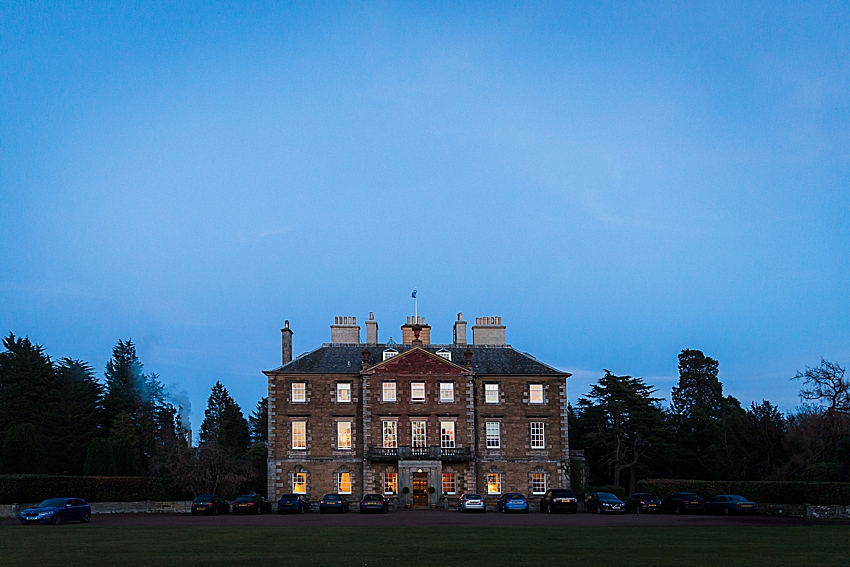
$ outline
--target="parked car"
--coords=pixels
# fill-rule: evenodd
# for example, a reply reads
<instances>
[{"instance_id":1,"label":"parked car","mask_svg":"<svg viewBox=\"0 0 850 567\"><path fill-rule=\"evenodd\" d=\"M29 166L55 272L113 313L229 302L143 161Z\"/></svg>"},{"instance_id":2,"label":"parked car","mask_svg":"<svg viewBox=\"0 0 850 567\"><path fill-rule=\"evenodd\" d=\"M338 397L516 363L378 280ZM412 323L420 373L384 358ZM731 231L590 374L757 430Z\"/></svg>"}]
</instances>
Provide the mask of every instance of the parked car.
<instances>
[{"instance_id":1,"label":"parked car","mask_svg":"<svg viewBox=\"0 0 850 567\"><path fill-rule=\"evenodd\" d=\"M645 513L661 513L661 500L657 495L649 493L634 493L625 503L626 512Z\"/></svg>"},{"instance_id":2,"label":"parked car","mask_svg":"<svg viewBox=\"0 0 850 567\"><path fill-rule=\"evenodd\" d=\"M529 504L527 498L521 493L513 492L502 495L497 504L497 510L503 513L511 511L529 513Z\"/></svg>"},{"instance_id":3,"label":"parked car","mask_svg":"<svg viewBox=\"0 0 850 567\"><path fill-rule=\"evenodd\" d=\"M662 504L662 512L673 512L677 514L692 513L700 513L704 512L704 500L698 495L691 492L677 492L672 494L667 498L663 499Z\"/></svg>"},{"instance_id":4,"label":"parked car","mask_svg":"<svg viewBox=\"0 0 850 567\"><path fill-rule=\"evenodd\" d=\"M725 515L733 514L737 513L742 514L754 513L757 508L756 503L748 500L742 496L738 495L718 495L705 503L705 511L711 513L721 513Z\"/></svg>"},{"instance_id":5,"label":"parked car","mask_svg":"<svg viewBox=\"0 0 850 567\"><path fill-rule=\"evenodd\" d=\"M625 503L613 494L605 492L589 492L585 498L585 508L586 512L595 512L599 514L604 513L614 513L625 514Z\"/></svg>"},{"instance_id":6,"label":"parked car","mask_svg":"<svg viewBox=\"0 0 850 567\"><path fill-rule=\"evenodd\" d=\"M360 502L359 513L387 513L389 510L389 503L381 494L366 494Z\"/></svg>"},{"instance_id":7,"label":"parked car","mask_svg":"<svg viewBox=\"0 0 850 567\"><path fill-rule=\"evenodd\" d=\"M271 504L266 498L259 494L254 493L239 495L232 505L232 513L235 515L243 513L254 514L259 514L271 512Z\"/></svg>"},{"instance_id":8,"label":"parked car","mask_svg":"<svg viewBox=\"0 0 850 567\"><path fill-rule=\"evenodd\" d=\"M310 511L311 504L307 496L303 494L284 494L279 498L277 512L278 514L289 513L298 513L303 514Z\"/></svg>"},{"instance_id":9,"label":"parked car","mask_svg":"<svg viewBox=\"0 0 850 567\"><path fill-rule=\"evenodd\" d=\"M319 511L322 513L333 511L344 513L349 511L349 500L340 494L327 494L320 500Z\"/></svg>"},{"instance_id":10,"label":"parked car","mask_svg":"<svg viewBox=\"0 0 850 567\"><path fill-rule=\"evenodd\" d=\"M20 523L26 525L32 523L51 523L56 525L72 521L78 521L84 523L89 523L91 516L91 508L83 499L75 498L51 498L43 501L35 507L28 508L20 512L19 517Z\"/></svg>"},{"instance_id":11,"label":"parked car","mask_svg":"<svg viewBox=\"0 0 850 567\"><path fill-rule=\"evenodd\" d=\"M550 489L544 495L540 502L540 511L550 513L561 511L576 514L578 507L578 500L574 491L569 489Z\"/></svg>"},{"instance_id":12,"label":"parked car","mask_svg":"<svg viewBox=\"0 0 850 567\"><path fill-rule=\"evenodd\" d=\"M457 508L458 511L463 513L469 511L479 511L483 513L486 512L486 507L484 499L480 494L472 493L467 494L462 494L458 501Z\"/></svg>"},{"instance_id":13,"label":"parked car","mask_svg":"<svg viewBox=\"0 0 850 567\"><path fill-rule=\"evenodd\" d=\"M191 513L194 517L199 514L211 515L227 514L230 510L229 503L222 498L216 495L201 495L194 499L191 506Z\"/></svg>"}]
</instances>

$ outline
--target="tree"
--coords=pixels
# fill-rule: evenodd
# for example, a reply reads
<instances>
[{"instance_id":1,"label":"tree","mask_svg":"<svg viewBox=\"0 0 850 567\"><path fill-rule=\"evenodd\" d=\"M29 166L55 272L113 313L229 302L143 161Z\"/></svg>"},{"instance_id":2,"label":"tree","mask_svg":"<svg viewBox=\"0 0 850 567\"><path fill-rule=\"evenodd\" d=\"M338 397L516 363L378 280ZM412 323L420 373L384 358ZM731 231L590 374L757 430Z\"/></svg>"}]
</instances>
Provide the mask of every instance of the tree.
<instances>
[{"instance_id":1,"label":"tree","mask_svg":"<svg viewBox=\"0 0 850 567\"><path fill-rule=\"evenodd\" d=\"M56 451L51 460L55 461L55 471L64 474L78 475L83 473L89 445L92 439L102 435L105 430L101 403L102 399L102 386L96 381L93 370L89 364L83 361L64 358L56 366L57 386L54 396L61 402L53 419L52 434L60 450Z\"/></svg>"},{"instance_id":2,"label":"tree","mask_svg":"<svg viewBox=\"0 0 850 567\"><path fill-rule=\"evenodd\" d=\"M40 473L43 468L43 456L42 441L33 425L28 423L12 426L7 430L3 443L3 460L6 473L14 474Z\"/></svg>"},{"instance_id":3,"label":"tree","mask_svg":"<svg viewBox=\"0 0 850 567\"><path fill-rule=\"evenodd\" d=\"M256 408L249 418L250 425L251 439L254 444L267 444L268 434L268 397L263 397L258 403Z\"/></svg>"},{"instance_id":4,"label":"tree","mask_svg":"<svg viewBox=\"0 0 850 567\"><path fill-rule=\"evenodd\" d=\"M214 443L234 457L243 457L250 444L250 435L248 423L243 414L240 407L218 380L211 390L200 433L200 440L201 444Z\"/></svg>"},{"instance_id":5,"label":"tree","mask_svg":"<svg viewBox=\"0 0 850 567\"><path fill-rule=\"evenodd\" d=\"M111 474L113 469L112 462L112 453L109 441L103 438L96 438L91 440L87 450L87 454L84 469L84 476L105 476Z\"/></svg>"},{"instance_id":6,"label":"tree","mask_svg":"<svg viewBox=\"0 0 850 567\"><path fill-rule=\"evenodd\" d=\"M649 458L663 435L663 422L662 411L658 404L662 399L653 396L655 390L640 378L614 375L606 369L605 374L591 389L587 397L581 398L578 403L586 440L596 451L596 459L613 472L613 485L619 485L621 470L630 469L630 490L634 491L638 469L647 467Z\"/></svg>"},{"instance_id":7,"label":"tree","mask_svg":"<svg viewBox=\"0 0 850 567\"><path fill-rule=\"evenodd\" d=\"M762 480L772 477L787 458L787 454L782 443L786 432L787 422L778 408L767 400L763 400L761 404L752 403L746 411L749 431L747 436L748 454L748 473L747 477L751 480Z\"/></svg>"},{"instance_id":8,"label":"tree","mask_svg":"<svg viewBox=\"0 0 850 567\"><path fill-rule=\"evenodd\" d=\"M819 366L813 368L807 367L804 372L799 372L792 378L796 380L803 380L803 386L798 394L804 402L814 402L818 405L826 408L826 412L850 413L850 383L844 380L845 369L839 365L821 358L821 362Z\"/></svg>"}]
</instances>

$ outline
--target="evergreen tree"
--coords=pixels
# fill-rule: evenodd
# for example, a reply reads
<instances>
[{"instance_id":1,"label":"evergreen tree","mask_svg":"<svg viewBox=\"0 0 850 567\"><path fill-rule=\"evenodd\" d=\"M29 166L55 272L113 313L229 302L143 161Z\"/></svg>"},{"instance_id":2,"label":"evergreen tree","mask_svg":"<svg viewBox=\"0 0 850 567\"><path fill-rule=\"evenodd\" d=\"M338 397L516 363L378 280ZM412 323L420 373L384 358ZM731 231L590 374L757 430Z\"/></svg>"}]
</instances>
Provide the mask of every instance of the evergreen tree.
<instances>
[{"instance_id":1,"label":"evergreen tree","mask_svg":"<svg viewBox=\"0 0 850 567\"><path fill-rule=\"evenodd\" d=\"M92 439L102 434L104 430L101 402L102 394L102 386L95 380L93 369L86 362L64 358L56 365L57 385L55 396L62 401L54 418L52 430L56 443L62 449L53 455L55 471L62 474L78 475L83 473L89 445Z\"/></svg>"},{"instance_id":2,"label":"evergreen tree","mask_svg":"<svg viewBox=\"0 0 850 567\"><path fill-rule=\"evenodd\" d=\"M263 397L258 403L256 408L249 418L252 443L256 444L267 444L268 434L268 397Z\"/></svg>"},{"instance_id":3,"label":"evergreen tree","mask_svg":"<svg viewBox=\"0 0 850 567\"><path fill-rule=\"evenodd\" d=\"M105 476L111 474L113 468L112 459L112 452L110 444L108 440L101 438L95 438L89 443L84 469L84 476Z\"/></svg>"},{"instance_id":4,"label":"evergreen tree","mask_svg":"<svg viewBox=\"0 0 850 567\"><path fill-rule=\"evenodd\" d=\"M3 461L5 465L5 472L9 474L26 474L39 473L43 471L43 456L42 441L33 425L28 423L11 426L7 431L3 443Z\"/></svg>"},{"instance_id":5,"label":"evergreen tree","mask_svg":"<svg viewBox=\"0 0 850 567\"><path fill-rule=\"evenodd\" d=\"M200 433L200 442L203 444L214 443L233 457L243 457L250 444L250 433L248 423L243 414L240 407L230 395L219 381L212 387Z\"/></svg>"}]
</instances>

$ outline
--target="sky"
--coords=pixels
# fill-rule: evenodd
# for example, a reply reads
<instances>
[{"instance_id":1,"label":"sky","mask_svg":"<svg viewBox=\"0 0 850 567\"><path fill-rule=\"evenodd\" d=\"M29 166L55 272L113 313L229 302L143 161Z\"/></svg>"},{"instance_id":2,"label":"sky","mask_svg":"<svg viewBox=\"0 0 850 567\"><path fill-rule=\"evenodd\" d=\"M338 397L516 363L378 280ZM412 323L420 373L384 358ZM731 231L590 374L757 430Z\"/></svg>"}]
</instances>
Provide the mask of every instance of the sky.
<instances>
[{"instance_id":1,"label":"sky","mask_svg":"<svg viewBox=\"0 0 850 567\"><path fill-rule=\"evenodd\" d=\"M376 316L380 340L399 339L415 287L434 342L449 342L455 317L502 316L509 344L571 374L569 395L574 402L607 370L642 377L669 401L681 349L698 349L718 360L724 390L746 405L767 399L789 412L799 403L794 374L825 359L850 364L850 4L846 2L351 2L42 2L6 0L0 4L0 333L27 336L53 356L86 360L100 377L118 339L134 341L146 372L157 372L176 399L188 398L196 430L212 385L221 380L247 414L267 391L263 371L280 365L280 328L290 320L296 356L329 341L334 316Z\"/></svg>"}]
</instances>

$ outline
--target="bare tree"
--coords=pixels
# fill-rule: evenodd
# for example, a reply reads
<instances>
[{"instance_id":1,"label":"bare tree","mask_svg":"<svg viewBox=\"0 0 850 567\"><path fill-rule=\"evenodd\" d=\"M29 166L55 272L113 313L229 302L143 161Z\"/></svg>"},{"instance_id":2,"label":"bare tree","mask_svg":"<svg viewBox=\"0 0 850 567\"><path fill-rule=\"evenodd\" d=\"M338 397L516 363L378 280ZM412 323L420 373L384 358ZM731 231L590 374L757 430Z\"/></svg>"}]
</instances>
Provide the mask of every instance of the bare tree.
<instances>
[{"instance_id":1,"label":"bare tree","mask_svg":"<svg viewBox=\"0 0 850 567\"><path fill-rule=\"evenodd\" d=\"M803 386L799 393L801 400L815 402L821 405L826 405L826 412L850 413L850 383L844 380L845 369L836 364L822 358L819 366L813 368L807 367L804 372L797 372L793 380L803 380Z\"/></svg>"}]
</instances>

